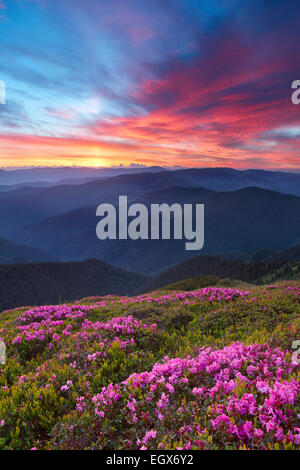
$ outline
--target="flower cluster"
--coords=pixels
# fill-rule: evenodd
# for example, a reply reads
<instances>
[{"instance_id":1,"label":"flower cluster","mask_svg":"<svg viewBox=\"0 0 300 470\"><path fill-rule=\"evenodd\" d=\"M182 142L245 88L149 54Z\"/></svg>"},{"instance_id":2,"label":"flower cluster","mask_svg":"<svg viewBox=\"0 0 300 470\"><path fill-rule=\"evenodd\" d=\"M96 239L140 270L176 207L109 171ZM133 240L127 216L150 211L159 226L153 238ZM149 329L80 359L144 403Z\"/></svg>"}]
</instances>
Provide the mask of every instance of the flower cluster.
<instances>
[{"instance_id":1,"label":"flower cluster","mask_svg":"<svg viewBox=\"0 0 300 470\"><path fill-rule=\"evenodd\" d=\"M268 286L252 288L251 292L237 289L212 287L186 292L159 292L130 298L111 296L89 298L69 304L23 308L0 315L0 336L6 347L6 363L0 366L0 449L284 449L299 449L299 368L292 357L292 343L300 337L300 282L287 282Z\"/></svg>"},{"instance_id":2,"label":"flower cluster","mask_svg":"<svg viewBox=\"0 0 300 470\"><path fill-rule=\"evenodd\" d=\"M211 448L211 441L229 442L239 448L244 445L249 449L256 448L267 449L270 438L279 443L300 445L300 430L296 425L297 415L295 406L300 389L300 383L296 380L295 365L287 362L285 352L267 345L245 345L240 342L216 351L203 347L196 357L170 359L166 358L163 363L156 363L150 372L133 373L122 384L110 385L91 398L97 419L110 419L113 426L121 414L124 418L124 429L131 429L124 435L124 446L129 437L136 440L133 448L146 444L151 436L151 448L158 448L160 441L166 442L170 435L177 447L192 448L201 448ZM149 427L144 438L139 431L145 424Z\"/></svg>"},{"instance_id":3,"label":"flower cluster","mask_svg":"<svg viewBox=\"0 0 300 470\"><path fill-rule=\"evenodd\" d=\"M138 320L134 319L132 315L126 317L121 317L113 318L107 322L100 322L98 321L94 323L86 319L82 325L82 330L89 330L91 329L96 330L100 330L113 331L114 333L129 334L133 334L141 328L152 331L158 325L154 324L148 325Z\"/></svg>"}]
</instances>

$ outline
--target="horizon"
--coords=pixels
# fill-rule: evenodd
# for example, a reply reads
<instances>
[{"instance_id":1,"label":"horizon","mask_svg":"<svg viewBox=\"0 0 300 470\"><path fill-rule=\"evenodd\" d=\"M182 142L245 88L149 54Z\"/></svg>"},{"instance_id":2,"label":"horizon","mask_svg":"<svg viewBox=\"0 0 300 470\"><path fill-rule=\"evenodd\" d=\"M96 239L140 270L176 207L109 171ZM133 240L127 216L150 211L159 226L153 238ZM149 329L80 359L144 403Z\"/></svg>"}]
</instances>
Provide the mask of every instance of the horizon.
<instances>
[{"instance_id":1,"label":"horizon","mask_svg":"<svg viewBox=\"0 0 300 470\"><path fill-rule=\"evenodd\" d=\"M298 23L300 4L294 0L287 5L278 0L272 1L272 8L267 0L247 0L242 4L236 0L198 2L194 0L153 0L147 4L134 0L127 2L116 0L107 3L88 0L83 6L81 0L25 0L21 3L0 0L0 23L3 36L3 50L0 68L0 79L6 86L6 104L0 104L0 167L57 166L95 167L128 166L133 160L137 165L192 168L207 168L226 167L238 169L263 169L271 171L299 172L300 108L292 100L292 83L300 78L297 63L297 45L300 34Z\"/></svg>"},{"instance_id":2,"label":"horizon","mask_svg":"<svg viewBox=\"0 0 300 470\"><path fill-rule=\"evenodd\" d=\"M263 171L272 172L293 173L297 174L300 173L300 168L286 168L274 169L270 168L266 169L262 168L235 168L230 166L208 167L193 166L187 167L180 166L170 167L155 165L143 166L139 165L135 166L132 164L126 165L122 165L117 166L113 165L109 166L94 166L72 165L61 165L51 166L47 165L43 166L39 165L33 166L16 166L6 167L0 166L0 170L6 171L29 170L39 169L43 170L64 169L71 169L94 170L107 170L111 169L118 170L124 170L128 169L137 170L148 170L152 168L161 168L163 172L165 170L171 171L182 170L216 170L229 169L242 172L251 171Z\"/></svg>"}]
</instances>

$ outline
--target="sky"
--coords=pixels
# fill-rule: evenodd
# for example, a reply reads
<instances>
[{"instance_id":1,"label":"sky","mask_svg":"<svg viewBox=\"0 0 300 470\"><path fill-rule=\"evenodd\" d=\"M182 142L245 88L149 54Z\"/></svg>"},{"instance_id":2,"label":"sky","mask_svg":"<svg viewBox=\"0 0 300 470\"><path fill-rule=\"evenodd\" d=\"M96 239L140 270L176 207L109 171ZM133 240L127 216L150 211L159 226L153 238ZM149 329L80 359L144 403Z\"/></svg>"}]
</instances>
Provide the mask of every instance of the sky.
<instances>
[{"instance_id":1,"label":"sky","mask_svg":"<svg viewBox=\"0 0 300 470\"><path fill-rule=\"evenodd\" d=\"M265 0L0 0L0 79L6 86L6 104L0 104L0 166L65 166L158 165L164 166L256 168L300 171L300 106L292 103L292 82L300 78L300 1Z\"/></svg>"}]
</instances>

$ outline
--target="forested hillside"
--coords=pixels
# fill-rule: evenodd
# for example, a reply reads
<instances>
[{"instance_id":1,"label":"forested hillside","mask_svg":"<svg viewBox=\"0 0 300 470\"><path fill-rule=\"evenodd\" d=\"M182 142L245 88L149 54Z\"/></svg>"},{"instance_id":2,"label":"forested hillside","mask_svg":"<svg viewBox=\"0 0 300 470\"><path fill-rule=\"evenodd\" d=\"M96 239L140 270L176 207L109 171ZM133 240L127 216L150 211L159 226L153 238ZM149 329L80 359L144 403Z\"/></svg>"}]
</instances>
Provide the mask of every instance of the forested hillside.
<instances>
[{"instance_id":1,"label":"forested hillside","mask_svg":"<svg viewBox=\"0 0 300 470\"><path fill-rule=\"evenodd\" d=\"M64 302L81 298L87 296L111 294L129 294L146 282L148 278L140 274L113 267L105 263L98 260L88 260L83 262L59 263L61 262L47 263L31 263L22 265L0 266L0 310L26 305L33 305Z\"/></svg>"},{"instance_id":2,"label":"forested hillside","mask_svg":"<svg viewBox=\"0 0 300 470\"><path fill-rule=\"evenodd\" d=\"M234 450L299 449L300 439L298 422L300 385L297 377L298 367L294 359L292 342L299 339L299 305L300 283L289 283L246 289L208 287L190 292L164 292L135 297L106 297L86 298L68 305L48 305L0 313L0 338L5 342L7 355L0 379L0 449L75 450L175 450Z\"/></svg>"}]
</instances>

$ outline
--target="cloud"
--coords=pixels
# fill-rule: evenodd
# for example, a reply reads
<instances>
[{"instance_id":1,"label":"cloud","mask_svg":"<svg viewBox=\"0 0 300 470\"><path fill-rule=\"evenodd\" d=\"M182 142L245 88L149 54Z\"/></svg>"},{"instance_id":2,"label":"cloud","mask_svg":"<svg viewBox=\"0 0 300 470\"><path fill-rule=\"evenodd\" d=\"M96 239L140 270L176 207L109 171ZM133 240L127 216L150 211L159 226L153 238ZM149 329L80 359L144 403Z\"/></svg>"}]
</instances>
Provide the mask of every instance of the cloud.
<instances>
[{"instance_id":1,"label":"cloud","mask_svg":"<svg viewBox=\"0 0 300 470\"><path fill-rule=\"evenodd\" d=\"M294 0L289 8L282 2L274 0L271 9L269 2L256 0L241 2L233 0L222 2L170 0L148 2L112 0L108 2L69 0L62 2L45 0L43 8L36 9L33 2L26 2L23 10L31 18L23 20L24 40L14 37L13 28L19 21L17 6L6 11L11 25L6 25L6 51L0 72L14 82L14 87L24 91L23 110L16 110L17 119L12 122L13 108L2 114L4 129L2 141L5 158L14 159L14 163L36 160L39 154L45 161L93 163L99 160L106 165L135 161L140 164L227 166L244 167L256 165L263 168L297 166L299 135L291 130L300 126L299 108L291 104L291 82L298 78L297 58L300 35L298 24L300 5ZM33 21L42 40L34 41L34 34L25 26ZM9 50L14 52L14 60L10 59Z\"/></svg>"}]
</instances>

